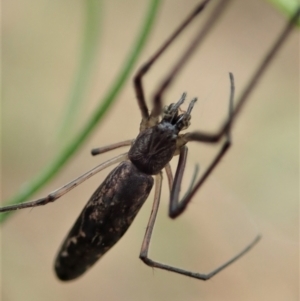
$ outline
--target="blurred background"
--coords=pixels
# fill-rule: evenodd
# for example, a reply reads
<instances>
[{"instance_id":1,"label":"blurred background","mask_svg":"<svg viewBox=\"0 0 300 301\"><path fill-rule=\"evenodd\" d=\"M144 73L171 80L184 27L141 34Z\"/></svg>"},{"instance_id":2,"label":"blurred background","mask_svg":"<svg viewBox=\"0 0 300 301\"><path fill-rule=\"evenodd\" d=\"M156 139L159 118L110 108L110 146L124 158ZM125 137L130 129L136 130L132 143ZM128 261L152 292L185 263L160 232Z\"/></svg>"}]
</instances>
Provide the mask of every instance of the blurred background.
<instances>
[{"instance_id":1,"label":"blurred background","mask_svg":"<svg viewBox=\"0 0 300 301\"><path fill-rule=\"evenodd\" d=\"M93 191L105 178L109 170L100 173L52 205L17 212L2 225L2 285L1 292L3 301L30 300L213 300L245 301L250 300L299 300L299 35L295 30L255 90L232 130L233 145L217 169L191 203L184 214L175 220L168 219L168 187L165 178L160 209L150 251L150 258L176 266L203 273L213 270L244 248L258 233L262 233L263 240L245 256L209 281L205 282L147 267L138 258L153 199L153 192L128 232L115 247L81 278L69 283L58 282L53 271L53 261L59 246ZM78 61L83 21L83 1L2 1L2 77L2 201L13 195L17 190L47 165L69 137L58 138ZM184 91L188 92L187 100L197 95L198 101L193 111L191 130L216 130L228 114L229 83L228 72L234 72L236 83L236 95L239 95L254 70L286 22L283 16L265 1L257 0L249 1L233 1L203 45L194 55L166 94L165 103L176 102ZM92 79L73 133L85 122L117 74L139 30L148 6L148 1L103 1L100 45ZM89 155L92 148L136 137L141 117L130 80L116 102L97 129L77 154L56 178L33 198L42 197L100 163L125 150L119 150L96 157ZM193 0L165 0L162 4L150 39L136 68L150 56L172 32L199 1ZM156 88L210 12L209 7L205 12L157 63L145 79L146 97L150 100ZM189 143L189 156L185 177L186 188L192 176L195 164L199 163L202 172L220 147ZM177 161L175 157L172 164L175 171Z\"/></svg>"}]
</instances>

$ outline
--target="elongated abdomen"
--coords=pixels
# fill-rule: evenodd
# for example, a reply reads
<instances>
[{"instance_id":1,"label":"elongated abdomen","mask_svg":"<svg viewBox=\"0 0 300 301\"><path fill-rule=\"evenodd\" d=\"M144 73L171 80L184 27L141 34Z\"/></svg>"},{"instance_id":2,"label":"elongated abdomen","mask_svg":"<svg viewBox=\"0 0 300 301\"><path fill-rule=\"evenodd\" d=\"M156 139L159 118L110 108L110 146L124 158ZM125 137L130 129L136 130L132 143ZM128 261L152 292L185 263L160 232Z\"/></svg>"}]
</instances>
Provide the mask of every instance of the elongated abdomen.
<instances>
[{"instance_id":1,"label":"elongated abdomen","mask_svg":"<svg viewBox=\"0 0 300 301\"><path fill-rule=\"evenodd\" d=\"M67 281L76 278L81 275L111 248L123 235L131 224L136 215L147 198L153 185L153 180L152 176L142 173L129 161L124 161L117 166L94 193L81 213L73 227L62 245L55 262L55 270L59 279Z\"/></svg>"}]
</instances>

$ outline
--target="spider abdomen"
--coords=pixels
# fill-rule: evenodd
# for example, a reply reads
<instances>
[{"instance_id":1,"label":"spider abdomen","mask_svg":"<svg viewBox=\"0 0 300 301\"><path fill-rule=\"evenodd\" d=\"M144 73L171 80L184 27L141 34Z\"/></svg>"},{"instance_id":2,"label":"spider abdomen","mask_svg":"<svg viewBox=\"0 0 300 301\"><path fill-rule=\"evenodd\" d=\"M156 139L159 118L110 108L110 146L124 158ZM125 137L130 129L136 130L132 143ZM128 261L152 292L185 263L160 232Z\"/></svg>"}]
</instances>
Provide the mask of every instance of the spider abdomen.
<instances>
[{"instance_id":1,"label":"spider abdomen","mask_svg":"<svg viewBox=\"0 0 300 301\"><path fill-rule=\"evenodd\" d=\"M78 218L62 245L55 262L55 270L58 278L65 281L77 278L82 274L110 249L125 233L148 196L153 185L153 180L152 176L140 172L130 161L124 161L117 166L93 194Z\"/></svg>"}]
</instances>

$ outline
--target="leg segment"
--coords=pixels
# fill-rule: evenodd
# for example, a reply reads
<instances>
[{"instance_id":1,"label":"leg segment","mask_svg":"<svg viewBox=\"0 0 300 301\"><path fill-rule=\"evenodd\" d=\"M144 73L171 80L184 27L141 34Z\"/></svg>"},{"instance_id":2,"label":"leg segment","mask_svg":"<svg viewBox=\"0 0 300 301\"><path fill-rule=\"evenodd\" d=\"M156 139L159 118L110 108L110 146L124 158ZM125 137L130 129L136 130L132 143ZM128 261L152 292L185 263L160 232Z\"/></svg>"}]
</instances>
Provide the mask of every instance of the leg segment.
<instances>
[{"instance_id":1,"label":"leg segment","mask_svg":"<svg viewBox=\"0 0 300 301\"><path fill-rule=\"evenodd\" d=\"M135 139L132 139L123 141L117 143L102 147L98 148L92 149L91 153L94 157L96 155L102 154L109 151L122 147L126 146L130 146L134 140Z\"/></svg>"},{"instance_id":2,"label":"leg segment","mask_svg":"<svg viewBox=\"0 0 300 301\"><path fill-rule=\"evenodd\" d=\"M279 51L294 28L296 23L300 16L300 8L298 5L298 8L287 24L285 26L274 43L266 54L263 58L261 62L250 78L249 82L244 89L241 94L236 103L236 105L232 113L232 118L225 121L217 132L213 133L201 132L195 132L190 134L189 140L192 141L218 142L228 130L235 121L237 116L246 102L249 96L254 89L257 84L260 80L266 70Z\"/></svg>"},{"instance_id":3,"label":"leg segment","mask_svg":"<svg viewBox=\"0 0 300 301\"><path fill-rule=\"evenodd\" d=\"M123 161L127 159L127 153L120 155L101 164L74 180L60 188L54 191L47 196L38 200L19 204L13 205L8 206L0 208L0 212L4 212L38 206L45 205L56 200L71 190L79 185L83 182L97 173L110 166L116 163Z\"/></svg>"},{"instance_id":4,"label":"leg segment","mask_svg":"<svg viewBox=\"0 0 300 301\"><path fill-rule=\"evenodd\" d=\"M149 221L147 226L145 235L143 241L140 253L140 259L142 260L148 265L152 266L151 264L153 261L148 258L148 252L152 234L157 214L159 207L160 198L162 185L162 176L161 172L156 176L155 183L155 191L153 205Z\"/></svg>"},{"instance_id":5,"label":"leg segment","mask_svg":"<svg viewBox=\"0 0 300 301\"><path fill-rule=\"evenodd\" d=\"M158 50L138 71L134 78L134 86L139 107L141 111L142 119L146 121L149 117L148 108L146 104L145 99L142 81L143 76L147 73L153 64L169 46L178 36L195 18L204 8L209 1L210 0L205 0L195 9L179 27L170 37ZM155 116L161 115L161 109L156 115Z\"/></svg>"},{"instance_id":6,"label":"leg segment","mask_svg":"<svg viewBox=\"0 0 300 301\"><path fill-rule=\"evenodd\" d=\"M258 236L243 250L231 259L222 265L211 272L207 274L196 273L175 267L160 263L149 258L148 255L149 248L152 234L159 206L161 191L162 181L162 177L161 173L156 176L155 195L152 210L142 245L140 255L141 260L146 264L151 267L158 268L172 272L178 273L187 276L202 280L208 280L221 271L237 260L252 248L259 240L261 236Z\"/></svg>"},{"instance_id":7,"label":"leg segment","mask_svg":"<svg viewBox=\"0 0 300 301\"><path fill-rule=\"evenodd\" d=\"M169 188L170 194L173 186L173 175L171 167L169 163L165 166L166 175L167 174Z\"/></svg>"},{"instance_id":8,"label":"leg segment","mask_svg":"<svg viewBox=\"0 0 300 301\"><path fill-rule=\"evenodd\" d=\"M183 212L195 193L202 185L220 161L221 159L229 148L231 144L230 140L227 137L225 142L220 150L205 172L202 176L197 182L195 186L189 191L181 201L179 201L179 194L187 156L187 149L185 146L182 150L180 154L179 161L175 177L171 195L169 211L169 215L171 218L175 218Z\"/></svg>"},{"instance_id":9,"label":"leg segment","mask_svg":"<svg viewBox=\"0 0 300 301\"><path fill-rule=\"evenodd\" d=\"M153 108L151 112L151 117L155 117L160 115L162 110L162 102L163 94L168 87L172 82L178 73L182 68L197 48L204 40L207 35L213 27L218 19L219 20L222 13L226 7L230 0L221 0L211 14L208 20L203 27L195 37L192 41L189 46L180 58L177 63L173 68L168 75L163 81L159 88L156 92L153 99Z\"/></svg>"},{"instance_id":10,"label":"leg segment","mask_svg":"<svg viewBox=\"0 0 300 301\"><path fill-rule=\"evenodd\" d=\"M183 212L195 193L202 185L220 161L221 159L229 148L231 144L231 136L230 127L228 127L225 136L225 141L222 147L214 159L210 164L205 172L202 176L197 182L193 188L190 188L186 194L180 202L179 197L180 188L186 163L188 149L185 145L181 149L173 186L170 199L169 215L171 218L175 218ZM229 124L231 124L232 114L233 110L234 88L234 79L232 74L230 72L230 80L231 84L229 104ZM187 139L187 141L196 141L210 143L214 143L215 141L206 140L196 135L192 132L184 135L184 139Z\"/></svg>"}]
</instances>

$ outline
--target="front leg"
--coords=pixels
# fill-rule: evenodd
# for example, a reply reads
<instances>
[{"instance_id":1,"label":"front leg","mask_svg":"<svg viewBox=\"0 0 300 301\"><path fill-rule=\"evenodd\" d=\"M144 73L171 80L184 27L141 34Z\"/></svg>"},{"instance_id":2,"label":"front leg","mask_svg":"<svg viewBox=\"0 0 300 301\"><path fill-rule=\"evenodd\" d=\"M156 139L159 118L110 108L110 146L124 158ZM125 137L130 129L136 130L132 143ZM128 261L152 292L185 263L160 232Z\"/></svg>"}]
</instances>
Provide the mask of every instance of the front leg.
<instances>
[{"instance_id":1,"label":"front leg","mask_svg":"<svg viewBox=\"0 0 300 301\"><path fill-rule=\"evenodd\" d=\"M186 162L188 150L186 146L182 146L180 152L178 164L173 185L171 193L169 211L169 215L171 218L175 218L183 212L194 195L202 185L217 165L228 150L231 145L231 127L229 126L225 133L225 141L223 145L215 157L199 180L197 182L194 187L190 188L186 194L180 202L179 199L179 194ZM218 141L207 139L210 137L203 137L202 135L198 135L198 132L191 132L193 133L188 133L182 136L182 142L186 143L189 141L195 141L207 143L214 143ZM228 124L231 125L233 116L233 111L234 89L235 91L234 82L234 78L231 72L230 75L230 83L229 114L228 120Z\"/></svg>"}]
</instances>

